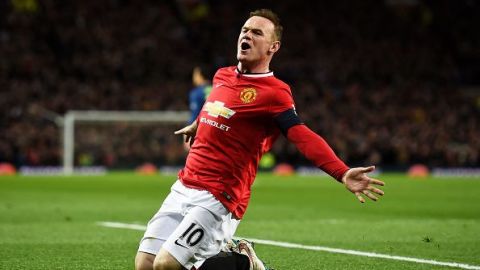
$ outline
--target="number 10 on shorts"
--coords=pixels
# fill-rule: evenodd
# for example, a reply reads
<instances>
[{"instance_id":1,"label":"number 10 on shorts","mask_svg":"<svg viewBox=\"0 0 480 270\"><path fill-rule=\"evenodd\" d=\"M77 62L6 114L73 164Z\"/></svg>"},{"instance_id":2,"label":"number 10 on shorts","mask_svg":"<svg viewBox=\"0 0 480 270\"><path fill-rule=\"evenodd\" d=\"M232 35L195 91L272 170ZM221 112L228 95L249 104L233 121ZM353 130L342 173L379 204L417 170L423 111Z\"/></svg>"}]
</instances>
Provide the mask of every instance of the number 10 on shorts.
<instances>
[{"instance_id":1,"label":"number 10 on shorts","mask_svg":"<svg viewBox=\"0 0 480 270\"><path fill-rule=\"evenodd\" d=\"M178 245L186 248L187 247L182 244L184 243L189 246L192 247L196 245L200 242L204 235L204 231L201 227L194 223L192 223L188 228L174 243Z\"/></svg>"}]
</instances>

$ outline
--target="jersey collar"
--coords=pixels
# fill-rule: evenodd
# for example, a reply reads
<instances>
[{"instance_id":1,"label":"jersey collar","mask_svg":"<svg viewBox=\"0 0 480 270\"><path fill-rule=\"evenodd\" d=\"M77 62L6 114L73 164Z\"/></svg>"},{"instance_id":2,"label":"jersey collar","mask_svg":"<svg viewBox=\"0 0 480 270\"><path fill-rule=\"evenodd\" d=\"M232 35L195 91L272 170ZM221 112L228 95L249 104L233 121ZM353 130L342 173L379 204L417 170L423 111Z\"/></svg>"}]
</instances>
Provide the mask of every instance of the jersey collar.
<instances>
[{"instance_id":1,"label":"jersey collar","mask_svg":"<svg viewBox=\"0 0 480 270\"><path fill-rule=\"evenodd\" d=\"M273 71L272 71L265 73L241 73L238 68L237 66L235 69L235 73L245 77L254 78L261 78L266 77L273 76Z\"/></svg>"}]
</instances>

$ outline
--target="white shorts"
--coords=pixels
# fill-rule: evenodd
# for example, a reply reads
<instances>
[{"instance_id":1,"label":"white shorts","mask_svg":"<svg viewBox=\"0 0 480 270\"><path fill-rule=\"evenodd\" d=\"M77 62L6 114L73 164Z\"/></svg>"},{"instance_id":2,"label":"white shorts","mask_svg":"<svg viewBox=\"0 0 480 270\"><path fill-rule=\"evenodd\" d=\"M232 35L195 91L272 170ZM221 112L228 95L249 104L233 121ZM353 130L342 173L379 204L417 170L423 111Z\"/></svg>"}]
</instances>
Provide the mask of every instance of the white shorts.
<instances>
[{"instance_id":1,"label":"white shorts","mask_svg":"<svg viewBox=\"0 0 480 270\"><path fill-rule=\"evenodd\" d=\"M162 247L165 249L183 265L186 269L199 268L207 258L211 257L219 253L221 249L225 246L226 242L232 238L240 221L233 218L232 214L209 192L204 190L198 190L185 187L181 182L177 180L172 187L170 193L163 203L160 209L149 222L145 233L140 243L139 251L156 255Z\"/></svg>"}]
</instances>

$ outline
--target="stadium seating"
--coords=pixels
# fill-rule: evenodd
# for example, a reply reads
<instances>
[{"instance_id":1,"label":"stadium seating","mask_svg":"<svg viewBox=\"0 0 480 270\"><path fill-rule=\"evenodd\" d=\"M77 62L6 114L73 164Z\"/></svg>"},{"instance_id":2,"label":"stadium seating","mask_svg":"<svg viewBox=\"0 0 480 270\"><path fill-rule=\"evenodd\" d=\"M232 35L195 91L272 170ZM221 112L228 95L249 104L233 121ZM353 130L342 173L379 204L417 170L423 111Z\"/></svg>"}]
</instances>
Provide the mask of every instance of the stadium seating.
<instances>
[{"instance_id":1,"label":"stadium seating","mask_svg":"<svg viewBox=\"0 0 480 270\"><path fill-rule=\"evenodd\" d=\"M372 163L394 168L406 168L410 165L420 163L430 166L480 166L480 86L479 62L473 49L479 38L475 31L479 4L474 1L465 1L451 7L436 1L415 5L413 1L354 1L342 0L333 2L289 1L263 2L280 14L285 29L283 46L272 66L277 76L292 85L298 113L310 127L324 136L341 157L351 164ZM235 64L235 43L241 24L248 12L260 5L254 1L200 1L182 5L183 1L107 1L83 0L66 3L59 1L43 1L33 8L27 9L4 2L0 8L0 162L9 162L17 165L53 165L61 163L61 142L57 127L42 112L51 112L62 115L69 110L186 110L191 70L195 63L205 63L215 67ZM134 132L121 142L107 141L90 153L95 161L110 166L116 165L108 149L117 148L113 143L124 143L124 157L134 157L131 162L181 163L184 153L181 148L170 149L169 158L159 157L149 146L136 151L137 140L156 140L168 145L172 131L167 130L152 139ZM297 165L307 162L282 138L273 148L278 161ZM123 128L119 127L110 131L111 137Z\"/></svg>"}]
</instances>

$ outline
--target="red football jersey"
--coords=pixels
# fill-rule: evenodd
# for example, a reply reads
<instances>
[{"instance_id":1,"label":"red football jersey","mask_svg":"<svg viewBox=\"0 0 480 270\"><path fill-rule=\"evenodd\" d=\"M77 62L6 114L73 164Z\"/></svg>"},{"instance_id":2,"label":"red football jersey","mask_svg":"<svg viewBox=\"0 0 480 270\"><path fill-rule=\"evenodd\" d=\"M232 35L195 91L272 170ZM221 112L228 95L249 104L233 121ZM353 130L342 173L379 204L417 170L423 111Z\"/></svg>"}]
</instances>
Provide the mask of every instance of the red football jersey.
<instances>
[{"instance_id":1,"label":"red football jersey","mask_svg":"<svg viewBox=\"0 0 480 270\"><path fill-rule=\"evenodd\" d=\"M208 190L230 211L238 218L242 218L246 210L250 198L251 190L257 171L258 163L263 153L267 152L281 132L275 123L274 117L284 111L294 108L293 98L289 86L274 76L273 72L262 74L243 74L239 73L236 66L218 69L213 80L213 88L202 109L197 119L198 127L195 140L189 152L184 169L180 170L179 177L183 184L188 187Z\"/></svg>"}]
</instances>

